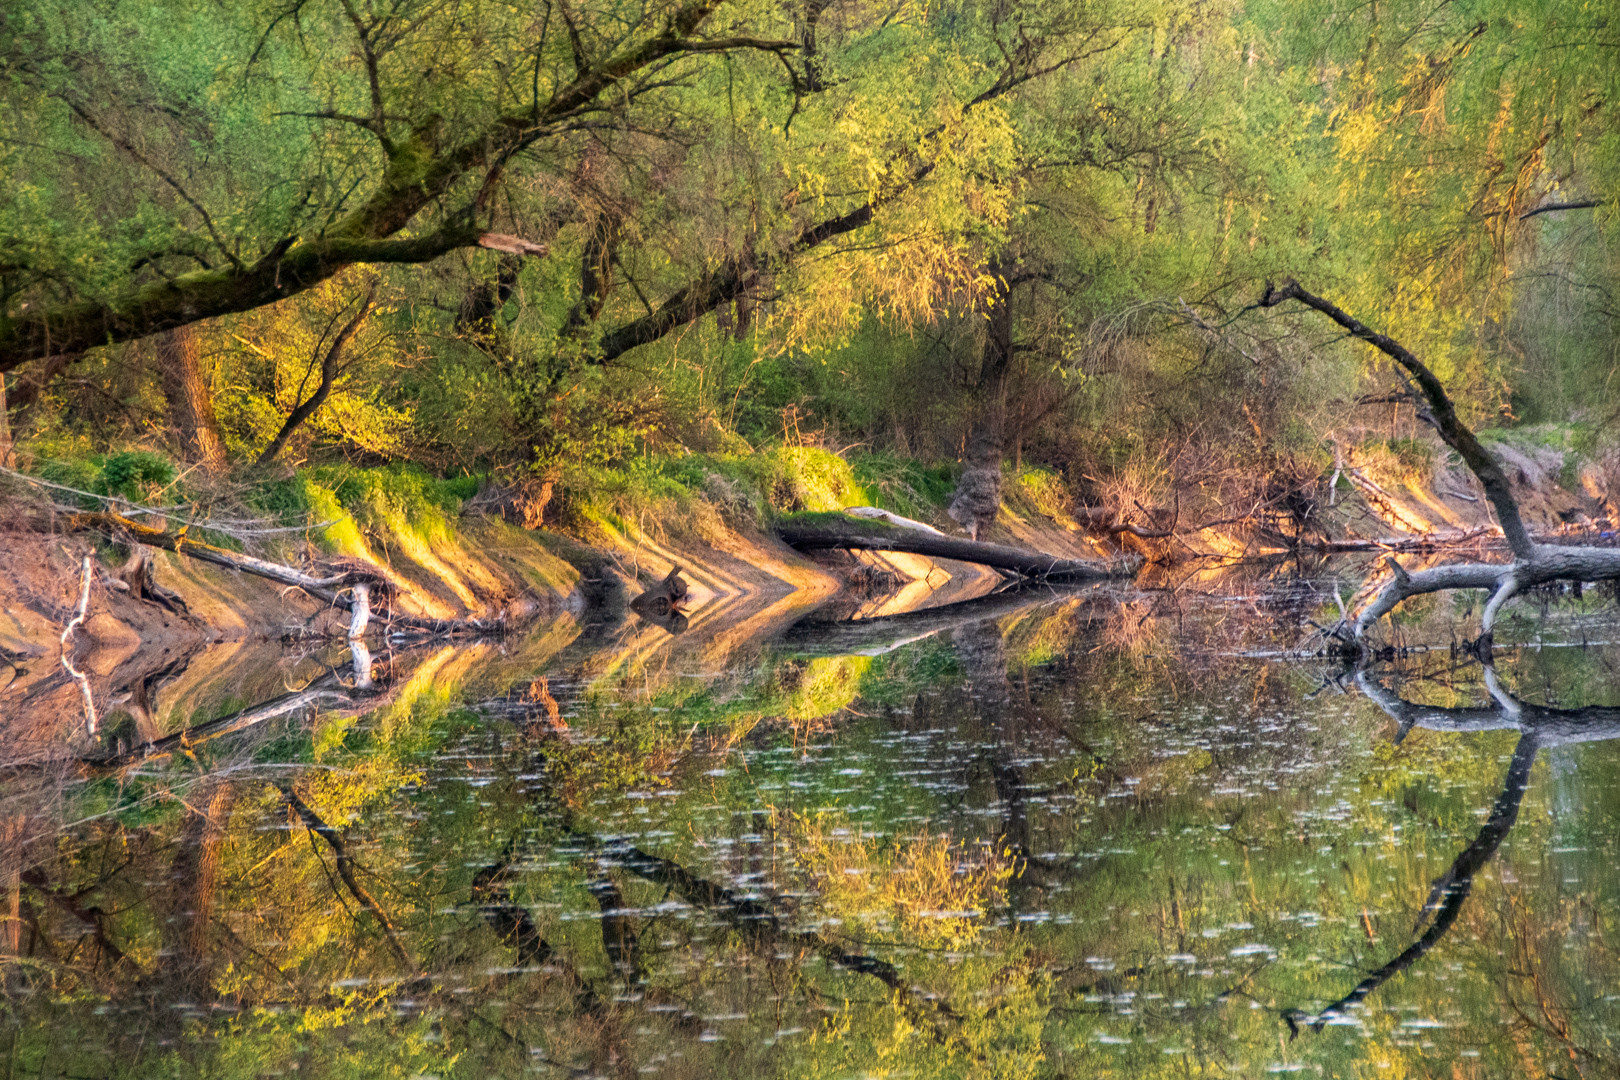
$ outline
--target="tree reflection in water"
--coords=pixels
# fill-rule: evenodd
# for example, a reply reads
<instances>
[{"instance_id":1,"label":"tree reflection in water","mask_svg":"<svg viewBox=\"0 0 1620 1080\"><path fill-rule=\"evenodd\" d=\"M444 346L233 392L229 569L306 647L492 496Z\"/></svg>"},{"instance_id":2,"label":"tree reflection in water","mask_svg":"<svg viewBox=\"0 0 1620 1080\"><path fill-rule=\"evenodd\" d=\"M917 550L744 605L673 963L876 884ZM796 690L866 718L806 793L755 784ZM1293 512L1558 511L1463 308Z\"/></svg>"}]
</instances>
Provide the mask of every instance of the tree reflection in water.
<instances>
[{"instance_id":1,"label":"tree reflection in water","mask_svg":"<svg viewBox=\"0 0 1620 1080\"><path fill-rule=\"evenodd\" d=\"M1297 1009L1284 1013L1294 1031L1302 1019L1318 1030L1364 1000L1379 987L1423 958L1452 927L1472 890L1476 874L1491 860L1517 820L1536 757L1541 748L1620 738L1620 708L1594 706L1569 710L1540 707L1522 702L1501 687L1493 665L1486 665L1482 673L1493 704L1484 708L1439 708L1406 702L1373 679L1365 669L1356 672L1356 685L1398 723L1397 744L1416 726L1441 731L1517 730L1521 733L1488 818L1474 840L1460 852L1447 871L1436 879L1418 918L1416 928L1428 927L1410 946L1362 980L1350 992L1311 1017Z\"/></svg>"},{"instance_id":2,"label":"tree reflection in water","mask_svg":"<svg viewBox=\"0 0 1620 1080\"><path fill-rule=\"evenodd\" d=\"M1063 596L999 596L959 612L796 629L769 645L745 636L719 665L698 630L669 641L558 629L548 643L384 656L374 686L358 686L346 654L286 675L287 692L259 705L222 697L181 733L6 773L0 798L0 902L7 904L3 1051L17 1075L851 1076L1175 1076L1319 1067L1330 1076L1387 1068L1428 1076L1478 1053L1479 1076L1601 1074L1620 1025L1603 997L1620 968L1607 942L1620 918L1613 756L1583 749L1573 815L1537 814L1536 753L1620 734L1620 709L1540 707L1507 692L1492 669L1455 672L1444 708L1409 701L1363 670L1350 694L1311 696L1320 679L1307 664L1253 657L1288 641L1302 602L1271 594L1237 600L1099 591ZM1614 697L1615 650L1553 650L1514 657L1504 676ZM1343 993L1383 920L1411 926L1417 939ZM1323 1034L1281 1044L1283 1013ZM1493 859L1516 877L1508 893L1480 874ZM1527 971L1539 997L1527 1008L1513 988ZM1496 758L1506 732L1519 734L1505 773ZM1456 707L1482 680L1488 705ZM1477 831L1468 814L1495 798ZM1435 881L1428 855L1451 863Z\"/></svg>"}]
</instances>

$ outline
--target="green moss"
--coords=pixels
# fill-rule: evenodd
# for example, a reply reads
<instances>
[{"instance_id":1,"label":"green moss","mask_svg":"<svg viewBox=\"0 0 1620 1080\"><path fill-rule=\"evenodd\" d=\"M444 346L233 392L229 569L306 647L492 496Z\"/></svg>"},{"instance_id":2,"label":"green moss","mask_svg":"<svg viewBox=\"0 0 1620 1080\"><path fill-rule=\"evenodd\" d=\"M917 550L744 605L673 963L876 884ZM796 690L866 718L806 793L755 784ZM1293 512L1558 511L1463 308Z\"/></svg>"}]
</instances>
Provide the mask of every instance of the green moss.
<instances>
[{"instance_id":1,"label":"green moss","mask_svg":"<svg viewBox=\"0 0 1620 1080\"><path fill-rule=\"evenodd\" d=\"M316 544L327 552L366 558L367 548L356 519L344 509L333 491L308 478L301 478L300 485L302 496L310 509L311 523L331 522L326 528L313 531L312 536Z\"/></svg>"}]
</instances>

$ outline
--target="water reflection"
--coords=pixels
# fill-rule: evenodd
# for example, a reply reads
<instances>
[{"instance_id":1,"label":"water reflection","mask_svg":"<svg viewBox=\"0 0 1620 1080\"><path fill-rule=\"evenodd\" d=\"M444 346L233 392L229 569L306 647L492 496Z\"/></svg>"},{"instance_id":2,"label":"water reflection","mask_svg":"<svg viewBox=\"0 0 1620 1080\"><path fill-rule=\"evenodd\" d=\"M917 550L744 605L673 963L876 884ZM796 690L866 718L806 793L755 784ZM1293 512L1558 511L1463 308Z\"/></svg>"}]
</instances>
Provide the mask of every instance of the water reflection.
<instances>
[{"instance_id":1,"label":"water reflection","mask_svg":"<svg viewBox=\"0 0 1620 1080\"><path fill-rule=\"evenodd\" d=\"M1307 583L1208 596L1182 591L995 595L958 610L838 624L749 622L653 640L640 628L560 624L533 639L408 652L280 657L275 692L247 702L226 691L246 676L149 686L134 732L0 778L0 866L8 1063L17 1075L304 1075L1161 1076L1312 1070L1326 1075L1607 1076L1615 1037L1620 840L1614 735L1620 734L1620 649L1577 646L1590 616L1556 611L1536 631L1549 647L1505 652L1494 669L1433 658L1347 673L1280 658L1331 592Z\"/></svg>"},{"instance_id":2,"label":"water reflection","mask_svg":"<svg viewBox=\"0 0 1620 1080\"><path fill-rule=\"evenodd\" d=\"M1485 708L1435 707L1405 701L1379 683L1364 669L1355 672L1356 685L1399 724L1395 737L1397 745L1415 726L1444 731L1516 730L1521 733L1488 818L1478 834L1434 883L1413 931L1428 927L1410 946L1362 980L1350 992L1312 1017L1293 1009L1284 1015L1296 1033L1301 1020L1318 1030L1345 1017L1379 987L1423 958L1453 926L1472 890L1475 877L1494 856L1514 824L1530 782L1532 767L1541 747L1620 739L1620 708L1593 706L1575 709L1553 709L1525 703L1503 688L1492 664L1481 670L1492 703Z\"/></svg>"}]
</instances>

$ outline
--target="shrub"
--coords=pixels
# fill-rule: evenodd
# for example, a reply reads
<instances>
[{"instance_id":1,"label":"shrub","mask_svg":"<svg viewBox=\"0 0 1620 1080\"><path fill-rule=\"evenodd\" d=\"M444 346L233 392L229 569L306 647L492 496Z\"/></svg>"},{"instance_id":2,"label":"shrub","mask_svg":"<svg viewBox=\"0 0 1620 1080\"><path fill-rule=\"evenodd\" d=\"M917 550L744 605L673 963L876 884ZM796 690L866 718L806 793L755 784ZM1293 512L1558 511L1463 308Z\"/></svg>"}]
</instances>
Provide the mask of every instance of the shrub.
<instances>
[{"instance_id":1,"label":"shrub","mask_svg":"<svg viewBox=\"0 0 1620 1080\"><path fill-rule=\"evenodd\" d=\"M40 464L36 473L47 481L94 494L113 496L137 503L146 502L159 496L174 485L179 472L168 458L149 450L125 450L106 455L93 454L82 457L44 460ZM95 500L80 499L87 509L97 505Z\"/></svg>"}]
</instances>

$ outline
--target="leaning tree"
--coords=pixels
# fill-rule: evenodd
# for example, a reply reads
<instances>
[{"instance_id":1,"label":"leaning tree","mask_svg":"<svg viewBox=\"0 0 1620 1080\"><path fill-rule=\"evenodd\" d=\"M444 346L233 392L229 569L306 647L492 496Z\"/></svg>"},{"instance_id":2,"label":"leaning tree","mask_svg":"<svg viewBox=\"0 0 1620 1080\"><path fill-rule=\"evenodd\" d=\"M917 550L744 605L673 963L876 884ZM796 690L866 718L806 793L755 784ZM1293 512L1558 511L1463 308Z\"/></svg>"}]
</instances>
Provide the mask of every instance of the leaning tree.
<instances>
[{"instance_id":1,"label":"leaning tree","mask_svg":"<svg viewBox=\"0 0 1620 1080\"><path fill-rule=\"evenodd\" d=\"M1365 341L1394 360L1413 382L1426 408L1419 411L1420 418L1431 425L1477 477L1498 520L1512 558L1504 565L1470 562L1448 564L1421 571L1407 571L1392 557L1386 560L1392 574L1389 580L1337 630L1338 635L1359 650L1373 624L1410 596L1456 589L1485 589L1491 592L1482 614L1480 646L1490 647L1495 619L1506 602L1524 589L1559 579L1584 582L1620 579L1620 549L1538 544L1523 523L1507 477L1500 464L1461 420L1441 381L1421 360L1395 340L1367 327L1334 304L1290 280L1279 288L1269 284L1256 306L1270 309L1293 299L1328 317L1352 337Z\"/></svg>"}]
</instances>

